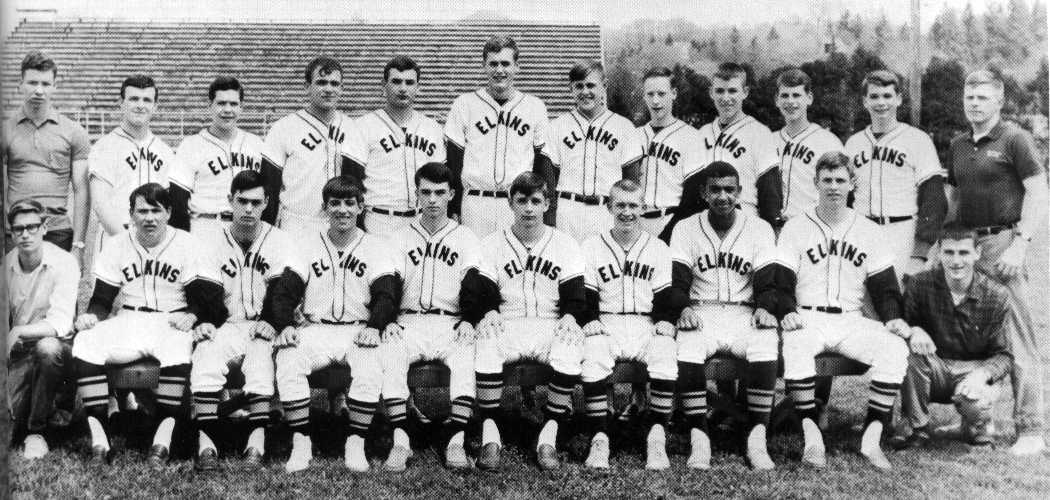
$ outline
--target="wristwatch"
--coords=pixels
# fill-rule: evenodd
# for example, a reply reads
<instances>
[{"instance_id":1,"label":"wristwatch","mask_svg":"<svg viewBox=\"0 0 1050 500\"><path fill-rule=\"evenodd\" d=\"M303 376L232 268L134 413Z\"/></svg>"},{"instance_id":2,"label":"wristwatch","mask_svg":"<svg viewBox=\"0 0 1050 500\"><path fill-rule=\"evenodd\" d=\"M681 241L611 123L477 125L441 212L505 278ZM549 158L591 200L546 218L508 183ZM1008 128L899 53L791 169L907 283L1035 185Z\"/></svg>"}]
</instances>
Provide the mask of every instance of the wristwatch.
<instances>
[{"instance_id":1,"label":"wristwatch","mask_svg":"<svg viewBox=\"0 0 1050 500\"><path fill-rule=\"evenodd\" d=\"M78 249L83 250L86 246L86 244L82 241L74 241L71 246L76 249Z\"/></svg>"}]
</instances>

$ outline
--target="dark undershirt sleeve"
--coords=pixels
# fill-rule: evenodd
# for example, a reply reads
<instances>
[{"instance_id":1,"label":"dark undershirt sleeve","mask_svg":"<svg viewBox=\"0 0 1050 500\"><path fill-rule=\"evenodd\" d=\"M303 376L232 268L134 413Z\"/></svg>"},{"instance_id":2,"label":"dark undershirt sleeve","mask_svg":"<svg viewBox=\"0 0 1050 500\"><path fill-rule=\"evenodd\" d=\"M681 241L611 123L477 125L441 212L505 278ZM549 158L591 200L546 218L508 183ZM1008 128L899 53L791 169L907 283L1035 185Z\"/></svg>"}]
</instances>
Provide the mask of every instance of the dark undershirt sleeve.
<instances>
[{"instance_id":1,"label":"dark undershirt sleeve","mask_svg":"<svg viewBox=\"0 0 1050 500\"><path fill-rule=\"evenodd\" d=\"M452 141L446 140L446 163L452 173L452 187L455 191L453 198L450 203L449 208L450 215L457 215L461 213L461 205L464 194L464 189L462 181L462 171L463 165L464 149Z\"/></svg>"},{"instance_id":2,"label":"dark undershirt sleeve","mask_svg":"<svg viewBox=\"0 0 1050 500\"><path fill-rule=\"evenodd\" d=\"M622 178L629 179L640 182L642 170L641 169L642 160L640 158L627 164L622 167Z\"/></svg>"},{"instance_id":3,"label":"dark undershirt sleeve","mask_svg":"<svg viewBox=\"0 0 1050 500\"><path fill-rule=\"evenodd\" d=\"M261 220L275 226L280 202L280 193L283 181L282 172L275 164L264 158L262 162L262 166L260 171L264 179L265 185L264 189L267 195L267 204L261 216Z\"/></svg>"},{"instance_id":4,"label":"dark undershirt sleeve","mask_svg":"<svg viewBox=\"0 0 1050 500\"><path fill-rule=\"evenodd\" d=\"M224 300L224 290L221 284L209 280L197 278L186 284L184 288L188 305L187 310L197 315L197 324L206 323L219 327L227 320L228 312Z\"/></svg>"},{"instance_id":5,"label":"dark undershirt sleeve","mask_svg":"<svg viewBox=\"0 0 1050 500\"><path fill-rule=\"evenodd\" d=\"M396 320L399 305L397 299L400 293L401 285L400 277L394 275L384 275L374 280L370 286L369 318L366 326L378 329L381 333L388 324Z\"/></svg>"},{"instance_id":6,"label":"dark undershirt sleeve","mask_svg":"<svg viewBox=\"0 0 1050 500\"><path fill-rule=\"evenodd\" d=\"M273 282L272 297L271 301L273 326L277 329L279 334L285 327L294 325L294 312L299 303L303 300L306 284L298 274L289 269L285 269L281 276Z\"/></svg>"},{"instance_id":7,"label":"dark undershirt sleeve","mask_svg":"<svg viewBox=\"0 0 1050 500\"><path fill-rule=\"evenodd\" d=\"M469 323L475 327L487 311L486 307L488 299L486 296L487 290L485 280L476 268L471 268L465 274L461 282L459 298L459 305L461 313L461 319Z\"/></svg>"},{"instance_id":8,"label":"dark undershirt sleeve","mask_svg":"<svg viewBox=\"0 0 1050 500\"><path fill-rule=\"evenodd\" d=\"M755 301L755 307L763 309L770 313L775 315L779 307L777 301L778 295L775 276L776 272L773 265L766 265L754 272L752 279L753 292Z\"/></svg>"},{"instance_id":9,"label":"dark undershirt sleeve","mask_svg":"<svg viewBox=\"0 0 1050 500\"><path fill-rule=\"evenodd\" d=\"M756 181L757 197L757 209L759 217L765 220L772 225L775 225L777 220L780 216L782 204L782 180L779 167L774 167L766 172Z\"/></svg>"},{"instance_id":10,"label":"dark undershirt sleeve","mask_svg":"<svg viewBox=\"0 0 1050 500\"><path fill-rule=\"evenodd\" d=\"M584 282L583 276L577 276L559 284L559 299L558 303L559 311L559 317L567 314L572 315L580 326L584 325L587 318L586 298Z\"/></svg>"},{"instance_id":11,"label":"dark undershirt sleeve","mask_svg":"<svg viewBox=\"0 0 1050 500\"><path fill-rule=\"evenodd\" d=\"M343 155L340 170L340 175L345 176L354 177L363 182L365 178L365 167L359 163Z\"/></svg>"},{"instance_id":12,"label":"dark undershirt sleeve","mask_svg":"<svg viewBox=\"0 0 1050 500\"><path fill-rule=\"evenodd\" d=\"M944 179L940 176L933 176L920 185L918 195L918 217L916 228L916 239L931 246L935 241L942 227L947 213L948 205L944 189ZM919 256L925 257L924 249L919 249Z\"/></svg>"},{"instance_id":13,"label":"dark undershirt sleeve","mask_svg":"<svg viewBox=\"0 0 1050 500\"><path fill-rule=\"evenodd\" d=\"M599 318L600 313L599 309L600 305L600 296L598 291L590 288L585 288L586 317L583 323L584 325Z\"/></svg>"},{"instance_id":14,"label":"dark undershirt sleeve","mask_svg":"<svg viewBox=\"0 0 1050 500\"><path fill-rule=\"evenodd\" d=\"M866 279L865 284L879 318L883 322L901 318L902 298L897 279L892 266L885 270L870 276Z\"/></svg>"},{"instance_id":15,"label":"dark undershirt sleeve","mask_svg":"<svg viewBox=\"0 0 1050 500\"><path fill-rule=\"evenodd\" d=\"M106 319L110 314L115 300L120 291L119 287L107 283L96 278L92 295L86 312L95 316L100 320Z\"/></svg>"},{"instance_id":16,"label":"dark undershirt sleeve","mask_svg":"<svg viewBox=\"0 0 1050 500\"><path fill-rule=\"evenodd\" d=\"M683 309L688 306L690 301L689 294L693 278L693 274L690 267L680 262L672 262L672 285L669 290L669 294L667 298L667 316L672 323L676 323L680 316ZM654 307L655 305L655 296L654 298Z\"/></svg>"},{"instance_id":17,"label":"dark undershirt sleeve","mask_svg":"<svg viewBox=\"0 0 1050 500\"><path fill-rule=\"evenodd\" d=\"M259 320L264 321L274 328L279 334L282 329L289 325L280 322L275 318L274 305L273 303L277 285L282 276L277 276L267 281L265 294L263 300L262 310L260 313Z\"/></svg>"},{"instance_id":18,"label":"dark undershirt sleeve","mask_svg":"<svg viewBox=\"0 0 1050 500\"><path fill-rule=\"evenodd\" d=\"M774 300L777 305L777 311L770 311L779 319L792 312L797 312L797 303L795 294L797 282L797 277L795 272L779 264L774 263L770 265L773 275L772 279L776 291L776 295Z\"/></svg>"},{"instance_id":19,"label":"dark undershirt sleeve","mask_svg":"<svg viewBox=\"0 0 1050 500\"><path fill-rule=\"evenodd\" d=\"M677 322L682 310L688 303L688 296L673 286L669 286L655 293L653 299L653 311L651 315L653 322L665 321L673 325Z\"/></svg>"},{"instance_id":20,"label":"dark undershirt sleeve","mask_svg":"<svg viewBox=\"0 0 1050 500\"><path fill-rule=\"evenodd\" d=\"M533 172L542 178L546 182L548 189L550 203L550 207L544 215L544 223L551 226L555 226L555 217L558 197L556 191L558 174L555 167L548 156L542 152L542 148L534 148Z\"/></svg>"},{"instance_id":21,"label":"dark undershirt sleeve","mask_svg":"<svg viewBox=\"0 0 1050 500\"><path fill-rule=\"evenodd\" d=\"M172 227L186 231L190 231L190 220L188 204L191 193L178 184L171 182L168 187L168 191L171 202L171 213L168 224Z\"/></svg>"}]
</instances>

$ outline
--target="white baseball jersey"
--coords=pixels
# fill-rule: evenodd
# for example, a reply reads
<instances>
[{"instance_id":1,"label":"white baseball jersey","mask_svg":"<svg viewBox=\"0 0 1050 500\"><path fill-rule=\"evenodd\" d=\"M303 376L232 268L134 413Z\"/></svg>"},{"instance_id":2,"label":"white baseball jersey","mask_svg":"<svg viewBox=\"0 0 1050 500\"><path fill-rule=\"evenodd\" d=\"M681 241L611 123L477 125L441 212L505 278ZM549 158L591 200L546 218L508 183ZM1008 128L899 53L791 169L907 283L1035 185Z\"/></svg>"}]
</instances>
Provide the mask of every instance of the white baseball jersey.
<instances>
[{"instance_id":1,"label":"white baseball jersey","mask_svg":"<svg viewBox=\"0 0 1050 500\"><path fill-rule=\"evenodd\" d=\"M691 301L753 302L753 276L754 272L773 262L776 246L774 232L768 223L756 216L737 209L734 224L721 239L710 223L708 210L680 222L674 228L671 239L672 259L689 267L693 277L689 295Z\"/></svg>"},{"instance_id":2,"label":"white baseball jersey","mask_svg":"<svg viewBox=\"0 0 1050 500\"><path fill-rule=\"evenodd\" d=\"M642 152L641 138L638 131L628 119L607 109L592 120L586 118L575 109L555 119L551 124L551 138L548 143L552 163L560 169L557 191L574 193L589 196L594 195L607 196L613 183L623 178L622 168L641 158Z\"/></svg>"},{"instance_id":3,"label":"white baseball jersey","mask_svg":"<svg viewBox=\"0 0 1050 500\"><path fill-rule=\"evenodd\" d=\"M304 217L322 217L322 188L327 181L341 173L342 157L342 145L352 132L353 120L341 112L336 112L331 123L326 124L306 110L301 110L283 117L273 124L266 136L265 142L277 167L282 169L283 186L280 196L281 210L287 210Z\"/></svg>"},{"instance_id":4,"label":"white baseball jersey","mask_svg":"<svg viewBox=\"0 0 1050 500\"><path fill-rule=\"evenodd\" d=\"M664 208L678 206L682 193L682 185L687 178L706 167L711 160L701 147L698 131L687 123L677 120L656 132L649 123L639 128L643 145L643 153L641 166L642 174L641 183L644 190L643 202L646 206Z\"/></svg>"},{"instance_id":5,"label":"white baseball jersey","mask_svg":"<svg viewBox=\"0 0 1050 500\"><path fill-rule=\"evenodd\" d=\"M170 173L170 182L183 188L192 195L189 201L190 213L216 214L230 211L228 196L233 177L242 170L261 171L263 159L274 163L274 155L269 152L264 142L259 136L236 128L232 139L228 142L218 138L204 128L199 133L186 137L180 144L176 151L179 162Z\"/></svg>"},{"instance_id":6,"label":"white baseball jersey","mask_svg":"<svg viewBox=\"0 0 1050 500\"><path fill-rule=\"evenodd\" d=\"M146 183L155 182L167 187L169 181L169 172L178 169L175 153L165 142L150 132L140 141L127 134L120 126L102 137L93 145L88 157L88 174L107 182L111 187L110 199L105 201L124 217L123 222L130 223L129 204L128 198L133 190Z\"/></svg>"},{"instance_id":7,"label":"white baseball jersey","mask_svg":"<svg viewBox=\"0 0 1050 500\"><path fill-rule=\"evenodd\" d=\"M437 309L455 313L460 312L459 295L463 278L470 269L482 270L482 257L481 242L470 229L452 220L435 233L430 234L417 220L400 232L395 239L401 245L398 270L403 279L403 293L401 304L403 310L423 311Z\"/></svg>"},{"instance_id":8,"label":"white baseball jersey","mask_svg":"<svg viewBox=\"0 0 1050 500\"><path fill-rule=\"evenodd\" d=\"M449 112L445 128L445 137L464 150L462 182L465 189L499 190L508 187L519 174L532 170L535 148L545 148L548 137L549 118L546 106L541 100L531 95L516 91L508 101L500 106L484 88L458 96L454 101Z\"/></svg>"},{"instance_id":9,"label":"white baseball jersey","mask_svg":"<svg viewBox=\"0 0 1050 500\"><path fill-rule=\"evenodd\" d=\"M484 260L488 271L483 273L498 284L503 302L499 308L504 317L536 317L549 319L558 317L559 285L577 277L583 277L585 267L580 247L572 237L555 228L545 227L543 236L529 247L525 246L509 228L488 235L483 241Z\"/></svg>"},{"instance_id":10,"label":"white baseball jersey","mask_svg":"<svg viewBox=\"0 0 1050 500\"><path fill-rule=\"evenodd\" d=\"M865 216L889 217L912 216L917 215L917 187L933 176L946 176L946 170L942 168L935 148L929 136L924 132L907 124L899 123L897 127L877 139L869 127L851 136L845 144L845 153L852 161L857 173L857 186L853 207Z\"/></svg>"},{"instance_id":11,"label":"white baseball jersey","mask_svg":"<svg viewBox=\"0 0 1050 500\"><path fill-rule=\"evenodd\" d=\"M808 127L792 137L783 129L773 133L773 139L782 177L783 195L782 215L787 218L796 216L806 209L816 206L818 197L814 181L816 164L824 153L844 150L842 143L832 132L811 122Z\"/></svg>"},{"instance_id":12,"label":"white baseball jersey","mask_svg":"<svg viewBox=\"0 0 1050 500\"><path fill-rule=\"evenodd\" d=\"M229 312L229 320L258 320L261 313L268 282L280 276L286 268L292 265L296 249L294 242L288 234L281 230L264 222L260 222L260 228L255 239L246 250L234 238L230 228L225 228L218 248L211 249L215 254L214 264L223 283L225 304Z\"/></svg>"},{"instance_id":13,"label":"white baseball jersey","mask_svg":"<svg viewBox=\"0 0 1050 500\"><path fill-rule=\"evenodd\" d=\"M627 248L622 247L608 232L587 239L582 245L586 268L585 283L586 288L599 292L599 313L627 313L648 314L652 312L654 294L671 286L671 254L667 245L655 236L643 231L636 241Z\"/></svg>"},{"instance_id":14,"label":"white baseball jersey","mask_svg":"<svg viewBox=\"0 0 1050 500\"><path fill-rule=\"evenodd\" d=\"M770 129L749 115L744 116L730 125L723 127L717 118L699 129L703 142L703 147L711 161L723 161L732 165L738 171L740 184L744 188L738 202L757 208L757 182L760 177L779 164Z\"/></svg>"},{"instance_id":15,"label":"white baseball jersey","mask_svg":"<svg viewBox=\"0 0 1050 500\"><path fill-rule=\"evenodd\" d=\"M365 167L365 205L400 210L405 210L416 207L414 175L418 168L429 162L445 162L444 131L437 122L420 112L415 112L402 128L382 108L358 118L354 124L354 130L343 144L343 154Z\"/></svg>"},{"instance_id":16,"label":"white baseball jersey","mask_svg":"<svg viewBox=\"0 0 1050 500\"><path fill-rule=\"evenodd\" d=\"M799 306L839 307L846 311L860 310L866 291L865 282L867 278L893 266L893 257L882 238L879 226L854 210L850 210L843 221L832 227L819 218L814 209L809 209L797 217L788 220L779 235L775 261L796 273L796 298Z\"/></svg>"},{"instance_id":17,"label":"white baseball jersey","mask_svg":"<svg viewBox=\"0 0 1050 500\"><path fill-rule=\"evenodd\" d=\"M187 307L184 286L199 277L220 284L216 269L207 265L206 250L195 237L184 231L167 226L165 236L159 244L149 249L143 247L138 241L133 230L126 231L114 237L105 245L95 261L95 278L120 289L119 303L132 307L143 307L168 312Z\"/></svg>"},{"instance_id":18,"label":"white baseball jersey","mask_svg":"<svg viewBox=\"0 0 1050 500\"><path fill-rule=\"evenodd\" d=\"M338 322L367 321L369 317L368 305L371 299L370 287L374 281L383 276L396 274L396 264L387 240L359 231L345 247L337 248L325 232L320 231L310 236L308 241L297 242L303 250L291 269L307 283L302 310L305 316L312 323L327 321Z\"/></svg>"}]
</instances>

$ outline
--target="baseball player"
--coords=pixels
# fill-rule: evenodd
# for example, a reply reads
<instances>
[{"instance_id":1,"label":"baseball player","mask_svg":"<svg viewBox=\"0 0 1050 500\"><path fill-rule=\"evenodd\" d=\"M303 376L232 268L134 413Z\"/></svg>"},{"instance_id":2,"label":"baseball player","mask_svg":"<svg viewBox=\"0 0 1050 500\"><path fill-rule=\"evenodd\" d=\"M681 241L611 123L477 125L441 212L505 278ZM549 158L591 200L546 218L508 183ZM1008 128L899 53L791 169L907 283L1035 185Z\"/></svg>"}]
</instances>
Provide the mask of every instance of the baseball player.
<instances>
[{"instance_id":1,"label":"baseball player","mask_svg":"<svg viewBox=\"0 0 1050 500\"><path fill-rule=\"evenodd\" d=\"M611 226L605 207L609 190L613 183L623 178L638 178L642 150L639 133L630 120L609 110L605 104L606 81L602 64L593 60L576 64L569 72L570 90L576 102L575 108L552 121L549 148L553 165L558 169L558 206L556 212L556 226L581 242L593 235L604 234Z\"/></svg>"},{"instance_id":2,"label":"baseball player","mask_svg":"<svg viewBox=\"0 0 1050 500\"><path fill-rule=\"evenodd\" d=\"M897 120L897 111L902 102L900 80L894 73L879 69L868 74L862 82L863 103L871 118L871 125L846 140L844 152L850 157L858 179L853 206L859 213L881 226L882 241L889 245L897 275L912 275L924 269L929 251L943 223L948 207L943 187L946 171L942 167L931 139L925 132Z\"/></svg>"},{"instance_id":3,"label":"baseball player","mask_svg":"<svg viewBox=\"0 0 1050 500\"><path fill-rule=\"evenodd\" d=\"M352 471L363 472L370 467L364 451L364 436L370 424L379 399L382 382L382 370L377 352L381 332L396 318L400 283L396 273L396 265L386 239L375 237L357 228L357 220L363 210L364 188L357 177L337 176L325 183L322 191L323 209L329 220L329 228L305 237L300 242L302 249L301 256L277 283L274 300L275 318L291 318L295 308L301 303L306 323L298 328L290 326L283 329L273 343L278 349L275 359L277 387L288 424L293 433L293 449L284 469L294 472L306 469L312 457L312 443L309 431L310 389L307 378L313 372L337 364L350 365L353 375L348 397L350 427L345 446L344 464Z\"/></svg>"},{"instance_id":4,"label":"baseball player","mask_svg":"<svg viewBox=\"0 0 1050 500\"><path fill-rule=\"evenodd\" d=\"M514 225L483 238L486 268L481 275L487 278L494 297L487 306L487 313L479 324L475 366L479 410L483 419L482 445L477 464L480 469L493 470L499 467L501 442L499 430L493 420L499 415L504 363L527 359L536 359L551 366L553 374L549 382L544 425L536 442L539 467L550 470L559 466L555 443L559 422L568 416L572 408L572 393L581 369L583 350L583 336L580 326L585 319L584 264L579 246L572 237L543 223L543 215L549 207L550 193L544 179L530 171L519 175L510 186L509 200L515 219Z\"/></svg>"},{"instance_id":5,"label":"baseball player","mask_svg":"<svg viewBox=\"0 0 1050 500\"><path fill-rule=\"evenodd\" d=\"M99 139L93 146L88 156L89 188L92 206L99 220L101 227L99 243L124 231L131 221L128 215L130 211L126 203L132 191L141 185L152 182L167 186L169 173L176 161L174 152L164 141L154 135L150 128L150 122L157 106L158 90L153 78L143 75L132 75L122 82L120 96L122 118L119 126Z\"/></svg>"},{"instance_id":6,"label":"baseball player","mask_svg":"<svg viewBox=\"0 0 1050 500\"><path fill-rule=\"evenodd\" d=\"M418 220L396 233L398 270L403 279L401 311L398 321L389 325L384 333L380 353L383 366L383 396L394 430L394 444L385 466L388 470L403 471L409 452L409 439L403 427L406 420L406 401L409 395L407 380L409 364L418 360L441 360L449 369L452 413L447 432L446 462L450 468L469 468L464 448L464 429L470 417L475 398L474 367L475 327L484 311L485 289L480 273L482 258L482 244L469 229L448 218L447 209L453 195L451 170L441 163L427 163L415 172L416 197L419 201L420 215Z\"/></svg>"},{"instance_id":7,"label":"baseball player","mask_svg":"<svg viewBox=\"0 0 1050 500\"><path fill-rule=\"evenodd\" d=\"M186 137L177 148L178 165L170 173L170 187L173 203L171 225L188 231L209 244L219 244L225 227L232 219L232 212L228 197L231 181L236 174L245 170L255 170L275 178L276 166L262 139L256 135L240 129L237 125L244 97L244 90L237 78L219 75L209 86L208 95L212 120L210 125L196 134ZM265 221L273 224L273 218Z\"/></svg>"},{"instance_id":8,"label":"baseball player","mask_svg":"<svg viewBox=\"0 0 1050 500\"><path fill-rule=\"evenodd\" d=\"M709 157L700 145L700 137L696 129L673 116L672 110L677 94L670 69L663 67L650 70L642 77L644 101L649 111L650 121L639 128L643 145L640 181L643 187L643 201L646 207L641 215L643 229L667 241L669 237L665 230L674 212L689 210L689 203L683 196L683 185L709 163ZM682 203L686 203L685 207L678 207Z\"/></svg>"},{"instance_id":9,"label":"baseball player","mask_svg":"<svg viewBox=\"0 0 1050 500\"><path fill-rule=\"evenodd\" d=\"M193 326L201 321L221 326L227 314L222 298L222 287L214 269L202 264L207 258L199 240L184 231L167 226L171 204L166 188L158 183L147 183L131 191L129 201L133 230L121 233L108 241L95 261L95 286L87 311L75 320L77 331L72 350L77 377L78 392L84 404L92 441L92 461L98 463L109 462L111 449L105 428L108 393L106 365L128 363L150 356L160 362L160 377L156 392L158 413L162 418L158 426L147 458L153 467L162 466L167 460L177 411L180 406L190 371ZM115 316L105 319L118 295L123 305Z\"/></svg>"},{"instance_id":10,"label":"baseball player","mask_svg":"<svg viewBox=\"0 0 1050 500\"><path fill-rule=\"evenodd\" d=\"M814 394L815 356L823 352L834 352L872 366L868 407L860 451L876 468L887 469L892 467L881 450L880 437L892 414L892 408L907 368L909 327L901 318L901 295L893 268L893 260L878 225L846 206L847 196L856 183L855 173L849 157L833 151L820 158L816 166L815 181L819 197L818 205L787 221L779 236L775 265L777 298L782 316L784 373L786 390L802 420L804 439L803 461L822 468L826 463L823 439L815 422L816 410ZM869 292L881 322L864 317L860 310L865 291Z\"/></svg>"},{"instance_id":11,"label":"baseball player","mask_svg":"<svg viewBox=\"0 0 1050 500\"><path fill-rule=\"evenodd\" d=\"M265 138L265 142L279 171L280 189L270 195L275 198L273 205L277 211L278 226L295 235L307 236L328 229L327 220L323 213L319 194L326 181L335 176L360 171L360 167L344 156L342 145L353 132L353 120L336 108L342 92L342 68L339 62L327 57L316 57L305 68L305 78L308 101L305 108L282 118L273 124ZM263 219L271 217L268 212Z\"/></svg>"},{"instance_id":12,"label":"baseball player","mask_svg":"<svg viewBox=\"0 0 1050 500\"><path fill-rule=\"evenodd\" d=\"M514 85L517 72L519 51L516 42L508 36L497 36L488 40L483 47L483 65L488 79L486 87L461 95L455 99L448 114L445 131L449 167L455 172L458 180L452 211L460 215L461 222L481 237L510 226L514 219L506 204L508 186L521 172L532 171L542 176L549 186L554 184L554 176L547 149L549 119L546 107L540 99L517 90Z\"/></svg>"},{"instance_id":13,"label":"baseball player","mask_svg":"<svg viewBox=\"0 0 1050 500\"><path fill-rule=\"evenodd\" d=\"M415 171L428 162L445 162L445 147L442 127L434 120L413 108L420 82L421 69L414 60L406 56L395 56L384 67L383 89L387 102L386 106L356 119L353 133L343 145L345 154L364 169L363 180L366 190L364 224L369 233L381 236L392 236L413 222L417 211L413 179Z\"/></svg>"},{"instance_id":14,"label":"baseball player","mask_svg":"<svg viewBox=\"0 0 1050 500\"><path fill-rule=\"evenodd\" d=\"M617 359L637 359L646 362L650 379L649 396L653 419L648 436L647 469L666 469L670 464L667 456L665 430L673 410L677 368L674 324L685 302L685 294L675 294L671 284L671 253L665 243L641 229L639 215L642 210L642 188L635 180L623 179L612 184L606 208L614 220L612 229L600 235L591 236L582 245L585 262L585 281L589 318L583 329L585 336L581 378L585 397L588 428L594 431L586 463L588 467L609 468L609 439L604 427L608 411L607 378L611 374Z\"/></svg>"},{"instance_id":15,"label":"baseball player","mask_svg":"<svg viewBox=\"0 0 1050 500\"><path fill-rule=\"evenodd\" d=\"M713 75L710 88L710 96L719 115L716 119L700 128L704 151L712 161L723 161L733 166L738 172L742 188L739 203L745 212L758 215L771 224L779 217L781 206L781 183L779 163L769 129L759 121L743 112L742 105L749 95L748 74L744 67L735 63L722 63Z\"/></svg>"},{"instance_id":16,"label":"baseball player","mask_svg":"<svg viewBox=\"0 0 1050 500\"><path fill-rule=\"evenodd\" d=\"M775 103L785 122L785 126L772 135L782 177L783 204L779 224L784 220L801 214L804 210L814 207L817 202L817 194L813 181L815 163L825 152L842 151L842 143L832 132L808 120L808 107L813 104L812 83L810 77L798 68L789 68L778 75L775 97Z\"/></svg>"},{"instance_id":17,"label":"baseball player","mask_svg":"<svg viewBox=\"0 0 1050 500\"><path fill-rule=\"evenodd\" d=\"M766 221L737 207L743 188L737 170L727 162L716 161L705 169L705 187L703 195L708 209L676 224L671 238L674 284L681 294L688 296L690 305L683 310L678 321L678 385L690 432L691 452L686 465L693 468L708 469L710 465L711 452L707 426L706 387L704 364L714 353L723 352L747 360L747 401L749 424L746 445L748 463L755 469L768 470L775 467L767 452L766 437L778 368L778 343L775 292L762 292L773 280L774 231Z\"/></svg>"},{"instance_id":18,"label":"baseball player","mask_svg":"<svg viewBox=\"0 0 1050 500\"><path fill-rule=\"evenodd\" d=\"M217 413L220 396L231 366L239 366L244 375L244 388L249 404L248 423L252 429L244 452L245 462L256 467L262 464L265 432L274 385L274 371L272 341L277 331L283 330L291 321L287 318L278 318L273 315L272 300L275 284L294 257L294 243L285 232L259 219L266 204L265 179L256 170L243 170L232 177L227 203L232 213L232 220L210 250L214 254L209 264L222 281L225 294L223 299L230 316L221 327L205 322L194 328L195 347L193 354L190 384L199 432L199 443L196 468L203 471L218 469L218 451L211 438L216 435Z\"/></svg>"}]
</instances>

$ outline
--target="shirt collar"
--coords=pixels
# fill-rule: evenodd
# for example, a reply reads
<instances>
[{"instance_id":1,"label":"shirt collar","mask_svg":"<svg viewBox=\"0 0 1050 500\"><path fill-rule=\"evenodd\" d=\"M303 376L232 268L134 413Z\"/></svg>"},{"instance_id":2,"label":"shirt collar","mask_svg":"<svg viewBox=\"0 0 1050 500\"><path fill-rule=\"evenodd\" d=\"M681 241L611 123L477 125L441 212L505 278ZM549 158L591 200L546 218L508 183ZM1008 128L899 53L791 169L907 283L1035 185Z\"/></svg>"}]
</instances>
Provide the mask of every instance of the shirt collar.
<instances>
[{"instance_id":1,"label":"shirt collar","mask_svg":"<svg viewBox=\"0 0 1050 500\"><path fill-rule=\"evenodd\" d=\"M1000 137L1003 132L1004 126L1004 121L1001 116L995 126L984 135L981 139L996 140ZM969 135L971 142L975 142L974 137L972 126Z\"/></svg>"},{"instance_id":2,"label":"shirt collar","mask_svg":"<svg viewBox=\"0 0 1050 500\"><path fill-rule=\"evenodd\" d=\"M45 123L49 121L58 124L59 115L58 114L54 107L51 107L41 123ZM17 124L25 121L29 121L37 125L25 112L24 107L18 107Z\"/></svg>"},{"instance_id":3,"label":"shirt collar","mask_svg":"<svg viewBox=\"0 0 1050 500\"><path fill-rule=\"evenodd\" d=\"M987 278L980 272L975 269L972 281L966 292L965 299L972 301L979 301L983 295L983 291L986 287ZM951 290L947 283L945 273L943 266L938 266L937 279L935 282L937 288L942 289L950 294Z\"/></svg>"},{"instance_id":4,"label":"shirt collar","mask_svg":"<svg viewBox=\"0 0 1050 500\"><path fill-rule=\"evenodd\" d=\"M36 269L44 269L49 267L56 257L55 252L65 252L62 249L47 241L42 242L42 254L40 266ZM6 268L10 273L21 272L18 256L18 249L14 248L5 256Z\"/></svg>"}]
</instances>

